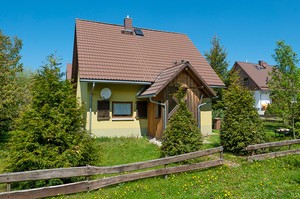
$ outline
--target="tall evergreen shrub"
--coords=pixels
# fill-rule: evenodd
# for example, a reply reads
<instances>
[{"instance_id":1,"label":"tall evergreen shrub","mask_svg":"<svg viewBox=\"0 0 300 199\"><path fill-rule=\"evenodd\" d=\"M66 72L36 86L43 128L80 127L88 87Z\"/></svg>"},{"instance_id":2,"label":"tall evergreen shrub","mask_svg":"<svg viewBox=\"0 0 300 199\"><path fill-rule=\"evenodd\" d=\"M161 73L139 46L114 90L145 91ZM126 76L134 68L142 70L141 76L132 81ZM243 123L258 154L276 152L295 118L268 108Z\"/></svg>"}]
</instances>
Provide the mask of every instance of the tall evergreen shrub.
<instances>
[{"instance_id":1,"label":"tall evergreen shrub","mask_svg":"<svg viewBox=\"0 0 300 199\"><path fill-rule=\"evenodd\" d=\"M201 133L198 128L196 123L184 100L185 93L183 89L184 88L180 88L176 94L175 92L175 97L177 98L179 105L177 112L172 116L169 122L165 131L164 131L162 139L161 153L161 157L178 155L195 151L199 150L202 144Z\"/></svg>"},{"instance_id":2,"label":"tall evergreen shrub","mask_svg":"<svg viewBox=\"0 0 300 199\"><path fill-rule=\"evenodd\" d=\"M254 107L254 99L251 91L241 85L240 81L236 74L231 74L230 79L230 84L228 88L224 93L224 104L226 108L225 111L224 120L222 123L220 134L221 145L223 146L226 151L232 152L238 154L243 152L242 150L247 146L251 144L255 144L263 142L265 138L265 131L261 119L260 119L257 111Z\"/></svg>"},{"instance_id":3,"label":"tall evergreen shrub","mask_svg":"<svg viewBox=\"0 0 300 199\"><path fill-rule=\"evenodd\" d=\"M15 172L64 167L68 167L81 166L93 163L96 158L94 138L84 129L85 123L83 116L82 108L78 104L74 90L70 82L66 80L62 80L62 75L57 59L52 56L48 56L49 63L42 67L33 78L33 85L31 89L32 95L32 101L26 110L21 114L16 126L15 131L11 132L10 145L10 151L9 164L7 170L10 172ZM58 184L71 181L68 179L55 179L53 180L45 180L21 183L18 185L22 188L27 188Z\"/></svg>"}]
</instances>

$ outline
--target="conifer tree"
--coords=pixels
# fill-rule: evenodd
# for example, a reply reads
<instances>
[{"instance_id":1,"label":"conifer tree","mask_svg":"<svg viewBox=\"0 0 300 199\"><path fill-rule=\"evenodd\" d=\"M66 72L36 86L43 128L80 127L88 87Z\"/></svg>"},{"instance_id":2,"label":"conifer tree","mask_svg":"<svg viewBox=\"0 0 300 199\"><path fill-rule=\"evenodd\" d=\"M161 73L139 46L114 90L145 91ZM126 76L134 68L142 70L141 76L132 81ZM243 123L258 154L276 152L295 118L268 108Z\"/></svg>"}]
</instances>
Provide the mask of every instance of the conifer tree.
<instances>
[{"instance_id":1,"label":"conifer tree","mask_svg":"<svg viewBox=\"0 0 300 199\"><path fill-rule=\"evenodd\" d=\"M251 91L241 85L240 81L235 73L234 73L229 76L230 83L229 87L224 93L224 105L226 106L224 120L222 123L220 134L221 145L224 147L224 150L238 154L243 152L242 150L247 146L251 144L257 144L263 142L265 138L265 131L261 120L254 106L254 99L252 95Z\"/></svg>"},{"instance_id":2,"label":"conifer tree","mask_svg":"<svg viewBox=\"0 0 300 199\"><path fill-rule=\"evenodd\" d=\"M33 85L31 89L32 97L30 105L21 115L17 123L15 131L11 132L10 144L10 152L9 163L7 170L11 172L29 171L30 170L80 166L92 164L95 159L95 145L94 138L84 129L85 123L82 112L82 108L78 104L73 87L70 82L66 80L62 80L62 73L60 73L60 65L55 57L52 55L47 58L49 63L42 67L33 78ZM71 179L55 179L53 180L47 180L32 182L24 182L19 186L26 188L57 184L60 184Z\"/></svg>"},{"instance_id":3,"label":"conifer tree","mask_svg":"<svg viewBox=\"0 0 300 199\"><path fill-rule=\"evenodd\" d=\"M211 48L209 52L205 52L204 54L208 62L220 78L226 85L227 79L228 70L227 68L229 64L227 60L227 53L226 49L220 44L220 40L215 34L211 42ZM214 90L216 90L218 98L217 99L213 99L213 110L219 112L224 108L223 101L222 102L223 96L223 89L221 88L217 88Z\"/></svg>"},{"instance_id":4,"label":"conifer tree","mask_svg":"<svg viewBox=\"0 0 300 199\"><path fill-rule=\"evenodd\" d=\"M221 79L221 80L225 81L227 76L228 71L227 68L229 64L228 63L226 59L227 59L227 54L226 49L222 46L220 44L220 40L215 34L211 42L212 47L211 48L209 52L205 52L204 54L208 62L217 74Z\"/></svg>"},{"instance_id":5,"label":"conifer tree","mask_svg":"<svg viewBox=\"0 0 300 199\"><path fill-rule=\"evenodd\" d=\"M181 86L176 94L175 92L175 97L177 98L179 105L177 112L172 116L169 122L165 131L164 131L162 139L161 154L162 157L178 155L195 151L199 150L202 144L201 133L197 126L195 121L184 100L184 97L186 94Z\"/></svg>"}]
</instances>

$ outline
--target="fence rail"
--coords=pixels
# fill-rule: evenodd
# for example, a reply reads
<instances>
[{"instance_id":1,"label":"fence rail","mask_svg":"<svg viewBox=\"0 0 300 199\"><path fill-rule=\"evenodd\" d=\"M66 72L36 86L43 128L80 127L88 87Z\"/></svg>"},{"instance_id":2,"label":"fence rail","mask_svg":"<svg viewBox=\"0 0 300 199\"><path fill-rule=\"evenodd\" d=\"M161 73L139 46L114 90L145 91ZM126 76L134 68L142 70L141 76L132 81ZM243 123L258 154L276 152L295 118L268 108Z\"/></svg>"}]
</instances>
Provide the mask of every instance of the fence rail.
<instances>
[{"instance_id":1,"label":"fence rail","mask_svg":"<svg viewBox=\"0 0 300 199\"><path fill-rule=\"evenodd\" d=\"M55 186L46 187L26 190L7 192L0 193L0 198L23 198L38 198L54 196L61 194L69 194L93 190L115 184L146 178L169 174L182 172L218 166L223 164L223 146L211 149L203 150L176 156L141 162L116 166L106 167L87 166L83 167L64 168L32 171L1 174L0 177L0 183L9 183L22 181L37 180L56 178L65 178L79 176L88 176L100 174L105 174L120 173L144 169L153 167L182 161L201 157L211 155L216 153L220 153L220 157L218 160L214 160L192 164L172 167L158 169L147 171L143 171L115 176L101 179L89 181L89 180L73 183Z\"/></svg>"},{"instance_id":2,"label":"fence rail","mask_svg":"<svg viewBox=\"0 0 300 199\"><path fill-rule=\"evenodd\" d=\"M279 157L291 154L300 154L300 148L298 149L296 149L290 150L290 146L295 144L299 144L300 143L300 139L295 139L293 140L289 140L277 142L273 142L265 143L262 144L250 145L246 147L246 151L251 151L253 152L251 156L248 157L248 161L259 160L261 160L270 158ZM268 148L275 147L281 147L283 146L289 146L289 150L274 152L259 154L255 155L255 150Z\"/></svg>"}]
</instances>

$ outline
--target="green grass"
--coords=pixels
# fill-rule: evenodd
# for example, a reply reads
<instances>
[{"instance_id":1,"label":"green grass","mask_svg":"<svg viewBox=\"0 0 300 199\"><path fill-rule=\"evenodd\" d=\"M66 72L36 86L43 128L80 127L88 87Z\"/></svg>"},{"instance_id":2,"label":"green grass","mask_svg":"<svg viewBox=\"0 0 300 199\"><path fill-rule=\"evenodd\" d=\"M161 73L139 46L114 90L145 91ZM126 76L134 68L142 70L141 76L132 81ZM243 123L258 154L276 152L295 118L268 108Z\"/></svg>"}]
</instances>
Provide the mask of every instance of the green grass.
<instances>
[{"instance_id":1,"label":"green grass","mask_svg":"<svg viewBox=\"0 0 300 199\"><path fill-rule=\"evenodd\" d=\"M116 198L126 198L130 199L143 198L165 198L169 199L178 198L272 198L300 198L300 156L296 155L256 162L251 163L246 161L246 157L236 156L225 152L224 157L226 161L224 165L219 167L191 172L169 175L167 178L161 177L150 178L126 183L122 183L104 188L98 190L70 195L60 196L57 198L77 199ZM155 159L160 157L160 149L155 145L149 143L148 139L144 138L98 138L100 161L96 166L108 166L124 164ZM219 131L215 131L212 135L205 137L207 143L203 145L204 149L220 146ZM4 147L0 144L0 173L4 168L5 162L2 157L8 155ZM278 124L266 124L271 132L274 127ZM102 176L96 176L101 178Z\"/></svg>"},{"instance_id":2,"label":"green grass","mask_svg":"<svg viewBox=\"0 0 300 199\"><path fill-rule=\"evenodd\" d=\"M158 177L123 183L87 193L81 193L65 196L60 196L60 198L66 198L70 199L77 198L88 198L92 199L99 198L126 198L130 199L141 198L181 198L276 198L300 198L300 155L290 156L251 163L246 161L245 157L237 157L231 154L224 154L226 161L224 166L191 172L169 175L168 178ZM101 165L114 165L157 158L159 157L159 150L157 146L148 143L147 139L125 138L105 138L99 139L103 153L108 153L104 158ZM218 145L218 132L215 133L205 139L211 143L205 144L203 148ZM116 156L112 158L118 163L114 164L111 156Z\"/></svg>"},{"instance_id":3,"label":"green grass","mask_svg":"<svg viewBox=\"0 0 300 199\"><path fill-rule=\"evenodd\" d=\"M150 160L159 157L160 151L158 147L154 144L150 144L147 138L139 138L141 139L133 138L96 138L99 144L100 156L101 162L96 166L110 166L130 163L134 163L134 162Z\"/></svg>"}]
</instances>

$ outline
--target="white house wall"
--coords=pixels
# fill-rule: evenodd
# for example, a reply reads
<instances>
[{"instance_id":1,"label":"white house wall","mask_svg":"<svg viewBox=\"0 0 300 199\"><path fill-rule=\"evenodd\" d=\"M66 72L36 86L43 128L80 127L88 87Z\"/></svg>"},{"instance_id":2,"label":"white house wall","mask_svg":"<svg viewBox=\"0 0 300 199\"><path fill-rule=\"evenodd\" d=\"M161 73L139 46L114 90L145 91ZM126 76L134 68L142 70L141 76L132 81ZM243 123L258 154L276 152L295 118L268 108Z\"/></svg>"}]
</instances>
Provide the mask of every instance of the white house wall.
<instances>
[{"instance_id":1,"label":"white house wall","mask_svg":"<svg viewBox=\"0 0 300 199\"><path fill-rule=\"evenodd\" d=\"M253 92L255 93L253 94L255 101L255 107L259 112L260 114L264 114L263 106L264 107L268 106L267 105L272 103L272 100L270 98L270 92L268 91L264 91L258 90ZM263 112L260 112L261 111Z\"/></svg>"}]
</instances>

